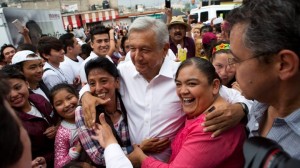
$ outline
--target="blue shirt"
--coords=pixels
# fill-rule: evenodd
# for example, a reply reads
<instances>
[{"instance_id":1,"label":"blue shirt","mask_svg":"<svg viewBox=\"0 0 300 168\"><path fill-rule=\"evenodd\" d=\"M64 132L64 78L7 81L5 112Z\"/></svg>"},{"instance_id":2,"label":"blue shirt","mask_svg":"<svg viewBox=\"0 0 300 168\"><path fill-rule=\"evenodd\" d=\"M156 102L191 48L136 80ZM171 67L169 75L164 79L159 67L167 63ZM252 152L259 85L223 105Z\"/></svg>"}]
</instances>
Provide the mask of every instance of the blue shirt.
<instances>
[{"instance_id":1,"label":"blue shirt","mask_svg":"<svg viewBox=\"0 0 300 168\"><path fill-rule=\"evenodd\" d=\"M268 133L267 138L271 139L279 143L286 152L290 154L293 158L300 159L300 108L299 108L286 117L282 118L275 118L272 127ZM249 114L250 115L250 119L247 125L248 129L249 127L250 135L248 136L261 136L259 131L264 118L264 114L267 112L268 106L255 101L253 104Z\"/></svg>"}]
</instances>

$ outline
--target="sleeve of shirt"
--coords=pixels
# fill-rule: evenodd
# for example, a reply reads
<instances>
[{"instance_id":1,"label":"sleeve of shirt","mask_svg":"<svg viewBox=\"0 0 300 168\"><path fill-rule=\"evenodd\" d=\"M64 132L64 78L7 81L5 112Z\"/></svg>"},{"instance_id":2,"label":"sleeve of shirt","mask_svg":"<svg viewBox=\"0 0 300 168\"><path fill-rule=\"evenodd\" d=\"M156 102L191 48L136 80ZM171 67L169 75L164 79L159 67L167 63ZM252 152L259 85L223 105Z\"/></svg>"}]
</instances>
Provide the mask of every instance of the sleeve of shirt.
<instances>
[{"instance_id":1,"label":"sleeve of shirt","mask_svg":"<svg viewBox=\"0 0 300 168\"><path fill-rule=\"evenodd\" d=\"M227 86L222 85L222 87L221 87L219 92L221 97L222 97L227 101L232 104L235 103L242 102L246 104L249 110L250 108L251 110L251 107L253 103L253 101L251 100L246 99L244 96L242 96L240 92L234 89L226 87Z\"/></svg>"},{"instance_id":2,"label":"sleeve of shirt","mask_svg":"<svg viewBox=\"0 0 300 168\"><path fill-rule=\"evenodd\" d=\"M85 71L84 67L86 62L83 62L80 67L80 69L79 73L82 84L88 83L87 82L87 80Z\"/></svg>"},{"instance_id":3,"label":"sleeve of shirt","mask_svg":"<svg viewBox=\"0 0 300 168\"><path fill-rule=\"evenodd\" d=\"M104 152L104 154L106 165L107 168L120 168L122 167L131 168L133 167L131 163L124 153L123 152L121 148L118 144L109 144L111 145L107 146Z\"/></svg>"},{"instance_id":4,"label":"sleeve of shirt","mask_svg":"<svg viewBox=\"0 0 300 168\"><path fill-rule=\"evenodd\" d=\"M104 165L104 157L103 152L104 154L104 148L101 147L99 143L91 138L91 137L93 134L92 130L90 130L85 126L82 113L82 108L79 106L75 111L75 118L77 130L78 132L78 136L83 147L86 152L94 163L98 165Z\"/></svg>"},{"instance_id":5,"label":"sleeve of shirt","mask_svg":"<svg viewBox=\"0 0 300 168\"><path fill-rule=\"evenodd\" d=\"M87 84L83 86L79 92L79 101L81 99L82 95L86 92L90 92L90 86Z\"/></svg>"},{"instance_id":6,"label":"sleeve of shirt","mask_svg":"<svg viewBox=\"0 0 300 168\"><path fill-rule=\"evenodd\" d=\"M62 167L71 161L72 159L69 155L70 144L69 143L70 132L69 132L65 129L60 126L57 132L55 140L55 159L54 164L56 168L58 168Z\"/></svg>"},{"instance_id":7,"label":"sleeve of shirt","mask_svg":"<svg viewBox=\"0 0 300 168\"><path fill-rule=\"evenodd\" d=\"M50 74L50 72L48 75L44 75L43 77L43 81L49 90L51 90L51 88L57 84L62 83L61 79L59 78L60 77L54 74Z\"/></svg>"}]
</instances>

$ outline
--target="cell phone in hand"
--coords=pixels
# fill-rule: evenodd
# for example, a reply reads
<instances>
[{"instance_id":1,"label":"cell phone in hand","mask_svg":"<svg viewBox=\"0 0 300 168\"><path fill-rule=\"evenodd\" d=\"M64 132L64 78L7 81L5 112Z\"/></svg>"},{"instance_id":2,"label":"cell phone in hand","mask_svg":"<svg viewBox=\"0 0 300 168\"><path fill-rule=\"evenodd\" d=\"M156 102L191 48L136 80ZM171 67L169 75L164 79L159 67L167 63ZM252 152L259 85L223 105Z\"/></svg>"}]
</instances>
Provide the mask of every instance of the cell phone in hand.
<instances>
[{"instance_id":1,"label":"cell phone in hand","mask_svg":"<svg viewBox=\"0 0 300 168\"><path fill-rule=\"evenodd\" d=\"M171 8L171 0L165 0L165 7L167 8Z\"/></svg>"},{"instance_id":2,"label":"cell phone in hand","mask_svg":"<svg viewBox=\"0 0 300 168\"><path fill-rule=\"evenodd\" d=\"M19 32L23 32L23 26L21 22L17 19L12 22L18 30Z\"/></svg>"}]
</instances>

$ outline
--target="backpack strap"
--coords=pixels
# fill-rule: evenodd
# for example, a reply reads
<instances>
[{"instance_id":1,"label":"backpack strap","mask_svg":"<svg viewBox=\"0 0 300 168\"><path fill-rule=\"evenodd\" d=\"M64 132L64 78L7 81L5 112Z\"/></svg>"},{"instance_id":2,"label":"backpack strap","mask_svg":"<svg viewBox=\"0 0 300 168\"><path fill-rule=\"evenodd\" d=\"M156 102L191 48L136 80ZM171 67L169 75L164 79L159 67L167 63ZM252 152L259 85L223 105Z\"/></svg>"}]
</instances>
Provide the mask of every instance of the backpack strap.
<instances>
[{"instance_id":1,"label":"backpack strap","mask_svg":"<svg viewBox=\"0 0 300 168\"><path fill-rule=\"evenodd\" d=\"M44 68L44 73L49 70L55 71L50 68L46 68L45 70Z\"/></svg>"}]
</instances>

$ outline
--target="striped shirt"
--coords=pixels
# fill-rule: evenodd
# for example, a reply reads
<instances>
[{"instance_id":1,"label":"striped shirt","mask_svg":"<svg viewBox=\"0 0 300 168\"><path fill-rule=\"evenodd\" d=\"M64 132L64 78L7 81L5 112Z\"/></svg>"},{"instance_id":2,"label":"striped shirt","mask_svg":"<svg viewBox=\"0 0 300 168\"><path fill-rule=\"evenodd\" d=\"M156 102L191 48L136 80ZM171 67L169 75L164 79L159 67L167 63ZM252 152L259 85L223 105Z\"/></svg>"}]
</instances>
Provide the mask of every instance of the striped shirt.
<instances>
[{"instance_id":1,"label":"striped shirt","mask_svg":"<svg viewBox=\"0 0 300 168\"><path fill-rule=\"evenodd\" d=\"M83 111L81 106L78 106L75 112L75 118L76 124L78 131L78 135L81 143L84 149L89 156L92 161L97 165L100 165L105 166L104 153L104 148L101 147L98 141L93 140L90 136L95 135L95 132L91 129L87 128L84 123ZM115 124L114 125L117 132L123 143L126 147L122 148L124 153L127 154L131 152L133 148L132 147L130 143L130 141L128 127L124 120L123 116L121 116L119 122Z\"/></svg>"},{"instance_id":2,"label":"striped shirt","mask_svg":"<svg viewBox=\"0 0 300 168\"><path fill-rule=\"evenodd\" d=\"M285 151L290 154L293 158L300 159L300 108L299 108L285 118L275 118L272 127L268 133L266 137L275 141L280 144ZM266 111L267 113L268 106L255 101L250 111L250 119L247 125L249 129L250 133L249 137L256 136L260 136L260 126L264 119L264 115Z\"/></svg>"}]
</instances>

